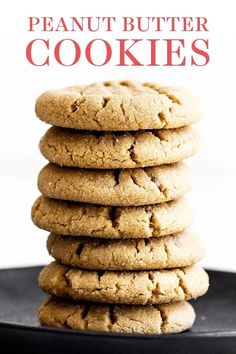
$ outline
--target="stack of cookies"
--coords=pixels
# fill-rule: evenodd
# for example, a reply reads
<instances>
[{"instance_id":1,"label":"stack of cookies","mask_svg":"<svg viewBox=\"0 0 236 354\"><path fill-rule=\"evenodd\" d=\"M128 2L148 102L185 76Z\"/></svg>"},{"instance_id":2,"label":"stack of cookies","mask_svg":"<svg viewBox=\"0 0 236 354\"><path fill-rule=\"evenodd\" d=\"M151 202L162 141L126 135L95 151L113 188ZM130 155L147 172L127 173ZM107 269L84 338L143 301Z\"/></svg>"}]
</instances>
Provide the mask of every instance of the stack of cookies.
<instances>
[{"instance_id":1,"label":"stack of cookies","mask_svg":"<svg viewBox=\"0 0 236 354\"><path fill-rule=\"evenodd\" d=\"M51 296L39 309L39 318L41 323L48 326L98 331L149 333L176 333L190 328L196 316L191 305L186 301L205 294L208 287L208 277L205 271L195 263L203 257L203 249L198 239L189 229L192 219L191 209L183 197L191 189L191 177L188 169L182 160L194 154L199 146L199 136L191 124L199 120L201 114L197 99L186 90L160 86L156 84L123 81L100 83L49 91L39 97L36 104L36 114L42 120L53 125L40 141L40 151L50 163L41 170L38 179L38 188L42 194L36 201L32 209L32 219L37 226L50 232L47 243L48 252L56 259L41 271L38 285Z\"/></svg>"}]
</instances>

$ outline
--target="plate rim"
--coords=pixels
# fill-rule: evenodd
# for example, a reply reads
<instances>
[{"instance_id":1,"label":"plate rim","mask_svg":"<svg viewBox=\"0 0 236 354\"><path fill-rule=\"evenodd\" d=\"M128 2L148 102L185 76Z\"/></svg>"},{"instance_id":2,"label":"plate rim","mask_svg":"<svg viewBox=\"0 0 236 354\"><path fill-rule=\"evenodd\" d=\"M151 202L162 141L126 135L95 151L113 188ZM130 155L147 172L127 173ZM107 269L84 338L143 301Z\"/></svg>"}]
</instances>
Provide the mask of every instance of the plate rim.
<instances>
[{"instance_id":1,"label":"plate rim","mask_svg":"<svg viewBox=\"0 0 236 354\"><path fill-rule=\"evenodd\" d=\"M33 326L21 324L16 324L8 322L0 322L0 329L19 330L27 332L28 331L47 333L58 334L70 335L74 336L85 337L89 336L102 338L106 337L118 339L120 338L128 340L133 339L149 339L154 340L172 338L206 338L236 338L236 330L230 331L212 331L193 333L189 330L181 333L169 334L157 334L123 333L117 333L98 331L93 331L79 330L60 328L56 328L44 326L35 327Z\"/></svg>"}]
</instances>

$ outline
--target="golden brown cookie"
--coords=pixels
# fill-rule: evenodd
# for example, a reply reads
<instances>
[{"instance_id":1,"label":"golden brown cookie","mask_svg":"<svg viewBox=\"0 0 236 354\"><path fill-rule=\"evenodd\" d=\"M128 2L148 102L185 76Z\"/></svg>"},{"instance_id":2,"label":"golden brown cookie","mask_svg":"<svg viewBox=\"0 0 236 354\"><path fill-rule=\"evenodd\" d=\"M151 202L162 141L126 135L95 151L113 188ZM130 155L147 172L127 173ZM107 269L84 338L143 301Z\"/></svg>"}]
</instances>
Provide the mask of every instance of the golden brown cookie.
<instances>
[{"instance_id":1,"label":"golden brown cookie","mask_svg":"<svg viewBox=\"0 0 236 354\"><path fill-rule=\"evenodd\" d=\"M101 239L81 238L50 234L47 241L47 247L50 255L55 258L58 262L83 269L98 270L152 270L164 268L172 268L188 266L193 264L200 260L203 256L203 248L201 243L197 237L190 231L186 231L179 234L158 238L142 239L133 239L117 240Z\"/></svg>"},{"instance_id":2,"label":"golden brown cookie","mask_svg":"<svg viewBox=\"0 0 236 354\"><path fill-rule=\"evenodd\" d=\"M192 211L187 202L183 199L151 206L141 207L111 207L90 205L73 202L65 202L46 198L41 196L35 202L32 208L32 221L39 227L48 231L59 234L75 236L83 236L107 238L145 238L162 236L180 232L189 226L192 220Z\"/></svg>"},{"instance_id":3,"label":"golden brown cookie","mask_svg":"<svg viewBox=\"0 0 236 354\"><path fill-rule=\"evenodd\" d=\"M35 110L38 117L42 120L53 125L63 127L87 130L116 131L148 129L176 128L188 125L199 120L202 114L200 108L199 102L193 94L186 90L181 88L164 87L153 83L140 83L132 81L118 81L116 82L95 83L90 85L69 87L63 89L47 91L38 98L36 103Z\"/></svg>"},{"instance_id":4,"label":"golden brown cookie","mask_svg":"<svg viewBox=\"0 0 236 354\"><path fill-rule=\"evenodd\" d=\"M82 301L87 301L107 303L128 304L140 305L164 303L187 300L199 297L206 293L209 285L208 274L197 265L183 268L177 268L168 270L150 271L93 271L83 270L62 265L56 262L52 262L49 266L44 267L39 276L39 286L47 293L54 296Z\"/></svg>"},{"instance_id":5,"label":"golden brown cookie","mask_svg":"<svg viewBox=\"0 0 236 354\"><path fill-rule=\"evenodd\" d=\"M43 303L39 310L39 319L42 325L60 328L69 328L77 330L100 331L111 332L134 333L151 333L156 334L179 333L192 327L195 319L195 313L191 305L186 302L181 302L159 305L136 306L120 305L111 305L97 304L70 302L54 298L50 298Z\"/></svg>"},{"instance_id":6,"label":"golden brown cookie","mask_svg":"<svg viewBox=\"0 0 236 354\"><path fill-rule=\"evenodd\" d=\"M126 206L136 206L161 203L181 197L191 189L191 177L188 167L182 163L167 165L156 167L120 170L94 170L64 167L53 164L46 165L41 171L38 178L38 187L40 191L44 196L57 199L75 201L79 202L103 205Z\"/></svg>"},{"instance_id":7,"label":"golden brown cookie","mask_svg":"<svg viewBox=\"0 0 236 354\"><path fill-rule=\"evenodd\" d=\"M196 153L200 144L200 138L198 132L193 128L188 126L179 129L161 130L113 133L109 132L81 132L77 130L54 127L51 127L40 141L40 149L45 158L51 162L60 165L73 167L106 169L115 168L131 168L155 166L165 164L178 162Z\"/></svg>"}]
</instances>

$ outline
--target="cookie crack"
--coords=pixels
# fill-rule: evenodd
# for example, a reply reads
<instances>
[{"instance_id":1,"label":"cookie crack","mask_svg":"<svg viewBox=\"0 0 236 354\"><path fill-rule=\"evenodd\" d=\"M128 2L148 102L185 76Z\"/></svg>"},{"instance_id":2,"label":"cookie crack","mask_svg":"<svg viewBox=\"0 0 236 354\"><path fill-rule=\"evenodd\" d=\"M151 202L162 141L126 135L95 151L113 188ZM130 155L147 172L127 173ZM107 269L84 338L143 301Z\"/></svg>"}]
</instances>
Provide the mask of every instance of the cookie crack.
<instances>
[{"instance_id":1,"label":"cookie crack","mask_svg":"<svg viewBox=\"0 0 236 354\"><path fill-rule=\"evenodd\" d=\"M75 252L75 254L79 257L80 257L82 253L85 246L86 245L82 242L79 242L79 244Z\"/></svg>"},{"instance_id":2,"label":"cookie crack","mask_svg":"<svg viewBox=\"0 0 236 354\"><path fill-rule=\"evenodd\" d=\"M152 285L152 289L149 289L147 284L147 289L149 293L149 295L147 299L146 303L150 303L148 302L152 301L153 296L161 294L160 287L160 285L157 280L156 282L155 275L151 272L148 273L148 278L150 281Z\"/></svg>"},{"instance_id":3,"label":"cookie crack","mask_svg":"<svg viewBox=\"0 0 236 354\"><path fill-rule=\"evenodd\" d=\"M153 223L154 215L153 210L149 210L151 209L148 207L144 209L148 219L148 227L152 236L154 233L154 227Z\"/></svg>"},{"instance_id":4,"label":"cookie crack","mask_svg":"<svg viewBox=\"0 0 236 354\"><path fill-rule=\"evenodd\" d=\"M41 144L45 144L48 149L51 150L52 149L56 154L58 151L58 150L55 144L53 144L53 143L41 140L40 143Z\"/></svg>"},{"instance_id":5,"label":"cookie crack","mask_svg":"<svg viewBox=\"0 0 236 354\"><path fill-rule=\"evenodd\" d=\"M176 272L177 279L178 277L178 287L180 287L187 298L191 295L190 294L187 287L186 288L185 282L183 277L184 273L182 270L178 272Z\"/></svg>"},{"instance_id":6,"label":"cookie crack","mask_svg":"<svg viewBox=\"0 0 236 354\"><path fill-rule=\"evenodd\" d=\"M170 115L173 111L173 106L176 105L180 106L181 104L180 100L173 94L169 93L165 88L159 87L154 84L148 83L143 84L144 87L147 87L155 93L157 93L160 95L162 95L169 99L171 101L171 105L168 108ZM164 106L162 110L162 111L158 113L158 116L163 125L163 127L166 127L168 124L168 117L164 111Z\"/></svg>"},{"instance_id":7,"label":"cookie crack","mask_svg":"<svg viewBox=\"0 0 236 354\"><path fill-rule=\"evenodd\" d=\"M88 316L90 309L91 306L87 304L84 304L80 315L81 320L85 321L84 322L84 329L86 330L88 327ZM73 328L69 325L68 321L69 322L71 318L72 317L78 313L77 309L70 314L69 314L65 320L65 325L69 328Z\"/></svg>"},{"instance_id":8,"label":"cookie crack","mask_svg":"<svg viewBox=\"0 0 236 354\"><path fill-rule=\"evenodd\" d=\"M160 192L165 198L168 198L168 191L166 187L160 182L158 176L154 175L149 176L145 170L144 170L147 175L151 181L152 182L156 185Z\"/></svg>"},{"instance_id":9,"label":"cookie crack","mask_svg":"<svg viewBox=\"0 0 236 354\"><path fill-rule=\"evenodd\" d=\"M166 265L171 257L170 252L170 251L168 246L164 241L163 246L164 246L164 250L166 257L165 263Z\"/></svg>"},{"instance_id":10,"label":"cookie crack","mask_svg":"<svg viewBox=\"0 0 236 354\"><path fill-rule=\"evenodd\" d=\"M71 317L72 317L77 313L77 309L76 309L73 311L69 314L68 314L64 320L65 321L56 321L60 324L66 328L71 329L73 328L69 325L68 321L69 322ZM55 322L55 317L54 320Z\"/></svg>"},{"instance_id":11,"label":"cookie crack","mask_svg":"<svg viewBox=\"0 0 236 354\"><path fill-rule=\"evenodd\" d=\"M77 111L78 107L77 103L75 100L74 103L71 104L70 108L72 113L75 113Z\"/></svg>"},{"instance_id":12,"label":"cookie crack","mask_svg":"<svg viewBox=\"0 0 236 354\"><path fill-rule=\"evenodd\" d=\"M88 304L84 304L81 314L81 318L85 320L85 322L87 318L90 310L90 305Z\"/></svg>"},{"instance_id":13,"label":"cookie crack","mask_svg":"<svg viewBox=\"0 0 236 354\"><path fill-rule=\"evenodd\" d=\"M130 147L127 151L129 154L131 160L137 164L139 163L138 159L137 158L134 150L135 148L136 143L136 139L134 137L134 140Z\"/></svg>"},{"instance_id":14,"label":"cookie crack","mask_svg":"<svg viewBox=\"0 0 236 354\"><path fill-rule=\"evenodd\" d=\"M163 94L171 100L173 104L181 105L181 103L179 99L175 96L174 95L167 92L163 89L159 89L161 90L159 91L162 95Z\"/></svg>"},{"instance_id":15,"label":"cookie crack","mask_svg":"<svg viewBox=\"0 0 236 354\"><path fill-rule=\"evenodd\" d=\"M115 313L115 306L113 305L109 305L108 311L108 315L109 323L108 328L111 330L115 323L116 323L117 319Z\"/></svg>"},{"instance_id":16,"label":"cookie crack","mask_svg":"<svg viewBox=\"0 0 236 354\"><path fill-rule=\"evenodd\" d=\"M103 275L107 272L103 270L99 270L95 273L97 273L99 283L100 283L103 276Z\"/></svg>"},{"instance_id":17,"label":"cookie crack","mask_svg":"<svg viewBox=\"0 0 236 354\"><path fill-rule=\"evenodd\" d=\"M102 107L103 109L106 108L107 105L111 99L111 97L103 97Z\"/></svg>"},{"instance_id":18,"label":"cookie crack","mask_svg":"<svg viewBox=\"0 0 236 354\"><path fill-rule=\"evenodd\" d=\"M120 176L121 170L117 169L116 168L113 172L114 181L115 181L114 187L118 185L119 185L120 181Z\"/></svg>"},{"instance_id":19,"label":"cookie crack","mask_svg":"<svg viewBox=\"0 0 236 354\"><path fill-rule=\"evenodd\" d=\"M143 241L145 249L144 248L145 252L152 253L154 251L153 247L152 242L149 238L145 238L141 241Z\"/></svg>"},{"instance_id":20,"label":"cookie crack","mask_svg":"<svg viewBox=\"0 0 236 354\"><path fill-rule=\"evenodd\" d=\"M164 137L162 136L160 131L158 130L152 130L154 131L149 131L153 137L158 138L155 140L159 140L157 141L161 144L164 142L168 142L169 144L169 139L162 138Z\"/></svg>"},{"instance_id":21,"label":"cookie crack","mask_svg":"<svg viewBox=\"0 0 236 354\"><path fill-rule=\"evenodd\" d=\"M80 98L76 100L70 105L71 113L75 113L81 106L86 100L86 97L82 96Z\"/></svg>"},{"instance_id":22,"label":"cookie crack","mask_svg":"<svg viewBox=\"0 0 236 354\"><path fill-rule=\"evenodd\" d=\"M61 222L59 216L55 221L53 220L50 221L51 224L54 225L65 228L67 227L67 224L62 222L62 220ZM44 216L46 217L48 215L45 214Z\"/></svg>"},{"instance_id":23,"label":"cookie crack","mask_svg":"<svg viewBox=\"0 0 236 354\"><path fill-rule=\"evenodd\" d=\"M166 331L166 326L168 322L168 317L165 312L162 308L158 308L160 315L161 319L161 323L160 327L161 333L165 333Z\"/></svg>"},{"instance_id":24,"label":"cookie crack","mask_svg":"<svg viewBox=\"0 0 236 354\"><path fill-rule=\"evenodd\" d=\"M144 189L145 190L147 189L139 183L137 177L136 178L135 174L130 174L130 177L134 184L140 188Z\"/></svg>"},{"instance_id":25,"label":"cookie crack","mask_svg":"<svg viewBox=\"0 0 236 354\"><path fill-rule=\"evenodd\" d=\"M73 164L76 164L76 161L74 160L73 153L68 147L68 146L67 142L65 145L65 149L67 154L65 155L69 156L70 159Z\"/></svg>"},{"instance_id":26,"label":"cookie crack","mask_svg":"<svg viewBox=\"0 0 236 354\"><path fill-rule=\"evenodd\" d=\"M163 87L159 87L154 84L148 83L144 83L143 86L146 87L147 87L153 91L153 92L165 95L165 96L171 100L171 102L176 104L181 105L181 103L179 99L175 96L174 95L167 92Z\"/></svg>"},{"instance_id":27,"label":"cookie crack","mask_svg":"<svg viewBox=\"0 0 236 354\"><path fill-rule=\"evenodd\" d=\"M65 291L70 292L70 290L72 290L71 286L70 277L70 273L71 273L69 268L65 268L64 271L63 275L62 273L63 279L64 279L66 284L65 289Z\"/></svg>"},{"instance_id":28,"label":"cookie crack","mask_svg":"<svg viewBox=\"0 0 236 354\"><path fill-rule=\"evenodd\" d=\"M136 258L136 254L139 254L141 251L139 247L139 241L136 241L135 239L134 246L136 250L136 253L134 253L134 257Z\"/></svg>"},{"instance_id":29,"label":"cookie crack","mask_svg":"<svg viewBox=\"0 0 236 354\"><path fill-rule=\"evenodd\" d=\"M125 118L127 118L126 115L126 114L124 106L124 104L123 100L120 104L120 106L122 113Z\"/></svg>"},{"instance_id":30,"label":"cookie crack","mask_svg":"<svg viewBox=\"0 0 236 354\"><path fill-rule=\"evenodd\" d=\"M100 119L98 119L93 116L94 117L90 117L99 127L100 128L102 129L102 125L99 120ZM98 110L95 116L97 117L97 115L99 112Z\"/></svg>"}]
</instances>

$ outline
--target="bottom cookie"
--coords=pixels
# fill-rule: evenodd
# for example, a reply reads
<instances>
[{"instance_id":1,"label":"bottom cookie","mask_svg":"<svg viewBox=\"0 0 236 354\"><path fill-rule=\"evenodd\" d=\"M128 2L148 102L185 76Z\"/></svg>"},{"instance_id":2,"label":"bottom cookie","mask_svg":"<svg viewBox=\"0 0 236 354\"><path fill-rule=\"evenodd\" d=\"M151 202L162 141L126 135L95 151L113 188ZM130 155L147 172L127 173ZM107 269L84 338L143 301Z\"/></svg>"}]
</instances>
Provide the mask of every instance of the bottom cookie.
<instances>
[{"instance_id":1,"label":"bottom cookie","mask_svg":"<svg viewBox=\"0 0 236 354\"><path fill-rule=\"evenodd\" d=\"M115 305L105 305L89 303L79 303L63 301L54 298L50 298L39 308L39 319L41 324L46 326L79 330L98 331L110 332L163 334L174 333L179 333L192 327L195 319L195 313L193 308L188 302L179 302L160 305L139 306Z\"/></svg>"}]
</instances>

